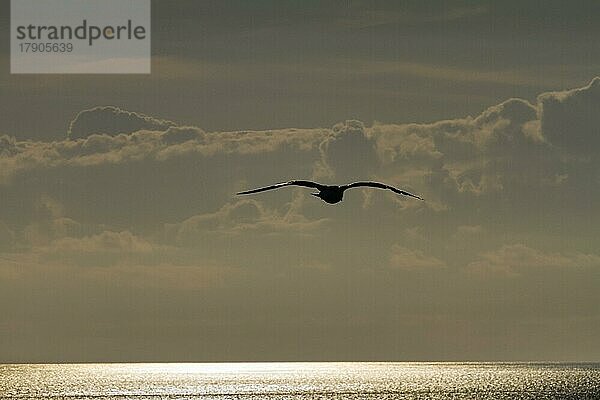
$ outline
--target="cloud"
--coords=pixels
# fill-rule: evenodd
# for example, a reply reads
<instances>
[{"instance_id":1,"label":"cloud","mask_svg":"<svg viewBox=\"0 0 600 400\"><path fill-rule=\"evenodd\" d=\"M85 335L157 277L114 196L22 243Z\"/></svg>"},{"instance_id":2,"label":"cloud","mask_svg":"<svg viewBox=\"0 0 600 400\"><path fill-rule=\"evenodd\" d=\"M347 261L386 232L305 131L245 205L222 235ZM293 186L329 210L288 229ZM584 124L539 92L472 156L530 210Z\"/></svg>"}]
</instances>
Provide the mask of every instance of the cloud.
<instances>
[{"instance_id":1,"label":"cloud","mask_svg":"<svg viewBox=\"0 0 600 400\"><path fill-rule=\"evenodd\" d=\"M53 242L52 248L67 251L76 251L92 253L96 252L119 253L147 253L152 250L152 246L146 241L135 236L130 231L115 232L105 231L97 235L79 238L68 237L59 239Z\"/></svg>"},{"instance_id":2,"label":"cloud","mask_svg":"<svg viewBox=\"0 0 600 400\"><path fill-rule=\"evenodd\" d=\"M202 129L194 127L169 127L161 136L161 140L168 145L173 145L183 143L190 141L194 141L201 142L204 138L205 133Z\"/></svg>"},{"instance_id":3,"label":"cloud","mask_svg":"<svg viewBox=\"0 0 600 400\"><path fill-rule=\"evenodd\" d=\"M103 106L81 111L70 123L67 134L69 138L73 139L84 138L94 134L105 134L111 136L130 133L142 130L159 131L163 131L177 124L171 121L158 119L139 113L126 111L114 106Z\"/></svg>"},{"instance_id":4,"label":"cloud","mask_svg":"<svg viewBox=\"0 0 600 400\"><path fill-rule=\"evenodd\" d=\"M516 186L536 186L540 176L529 173L532 163L555 164L543 172L555 173L557 159L536 128L537 108L522 99L510 99L500 104L490 107L477 116L425 124L384 125L376 124L368 130L368 136L373 139L380 164L379 175L422 190L428 188L436 192L422 194L440 210L447 210L449 197L457 193L477 196L510 190Z\"/></svg>"},{"instance_id":5,"label":"cloud","mask_svg":"<svg viewBox=\"0 0 600 400\"><path fill-rule=\"evenodd\" d=\"M16 141L15 138L7 135L0 135L0 157L5 156L9 156L14 155L17 151Z\"/></svg>"},{"instance_id":6,"label":"cloud","mask_svg":"<svg viewBox=\"0 0 600 400\"><path fill-rule=\"evenodd\" d=\"M389 215L408 226L424 223L435 226L443 215L449 222L443 241L462 239L464 254L456 257L467 261L477 251L466 246L468 237L484 237L488 246L494 241L496 219L515 220L531 218L534 211L551 218L557 206L569 213L578 199L591 199L598 190L598 171L572 157L573 148L566 149L539 118L549 119L558 106L546 107L519 99L511 99L483 110L479 115L425 124L366 124L352 119L327 128L256 131L206 132L199 128L164 124L153 118L118 110L90 112L115 121L107 125L139 129L139 123L121 124L121 118L143 120L155 129L115 134L91 134L83 138L50 142L20 141L8 136L0 136L0 194L7 206L0 208L0 217L10 229L13 245L34 249L67 238L94 237L106 231L135 232L150 243L152 235L172 236L164 243L187 248L202 244L204 250L219 237L237 238L276 233L282 243L289 234L315 236L322 228L352 230L338 226L338 212L357 206L373 217L360 226L374 225L378 215ZM247 198L232 202L231 197L236 190L283 180L312 177L325 183L370 179L383 181L423 196L426 202L417 202L379 191L365 189L348 197L340 209L324 209L314 198L302 205L301 190L286 190L256 198ZM595 101L590 95L600 79L583 89L540 95L541 103L560 98L561 107L582 107ZM392 258L397 268L408 268L401 256L418 265L436 265L440 261L423 254L404 254L397 248ZM579 212L596 212L593 200L576 205ZM392 242L374 246L385 254ZM218 264L219 252L211 250L212 260ZM509 230L517 223L509 223L500 230ZM594 135L593 129L583 134Z\"/></svg>"},{"instance_id":7,"label":"cloud","mask_svg":"<svg viewBox=\"0 0 600 400\"><path fill-rule=\"evenodd\" d=\"M413 271L420 271L443 268L447 265L441 260L435 257L423 253L422 251L410 249L397 244L392 247L390 261L391 266L402 270Z\"/></svg>"},{"instance_id":8,"label":"cloud","mask_svg":"<svg viewBox=\"0 0 600 400\"><path fill-rule=\"evenodd\" d=\"M550 142L565 149L571 153L589 156L597 156L597 150L600 146L600 135L598 129L600 122L600 77L595 77L590 84L582 88L564 91L541 94L538 98L542 133Z\"/></svg>"},{"instance_id":9,"label":"cloud","mask_svg":"<svg viewBox=\"0 0 600 400\"><path fill-rule=\"evenodd\" d=\"M119 134L115 136L92 134L83 139L52 142L16 142L5 138L0 159L0 183L10 181L16 174L28 171L60 168L65 167L83 167L112 164L119 164L149 160L160 162L184 156L210 157L219 154L255 155L272 152L290 150L301 154L316 151L318 145L329 132L323 129L287 129L257 132L253 131L206 133L198 127L169 127L164 132L139 130L129 134Z\"/></svg>"},{"instance_id":10,"label":"cloud","mask_svg":"<svg viewBox=\"0 0 600 400\"><path fill-rule=\"evenodd\" d=\"M427 202L414 202L385 193L365 190L362 205L368 209L396 210L405 215L434 217L435 213L456 218L478 212L489 216L500 204L516 206L520 214L546 207L550 210L573 193L589 199L597 190L597 170L573 157L572 152L589 157L589 150L563 146L553 124L554 112L569 118L588 117L574 110L594 107L599 78L585 88L539 95L536 105L521 99L511 99L483 110L479 115L423 124L394 124L374 123L371 127L353 119L327 128L221 132L211 132L109 107L100 107L83 111L72 123L84 137L53 142L18 141L9 136L0 136L0 191L11 198L13 209L19 208L20 218L8 206L0 210L0 218L7 222L18 238L25 236L31 243L44 244L63 236L89 236L110 229L135 231L135 224L142 220L154 229L170 224L189 232L206 229L229 234L236 232L297 230L303 232L313 229L326 215L317 205L289 212L267 203L229 202L236 189L288 179L313 177L326 183L370 179L385 181L423 196ZM43 217L33 199L44 195L63 201L65 210L50 217ZM92 128L96 119L109 128L102 134L95 134ZM296 200L295 190L266 197ZM595 140L594 131L584 124L582 135ZM485 228L485 222L474 217L467 223ZM114 223L113 227L97 228L100 219ZM186 215L186 204L196 204L190 214ZM112 197L119 197L118 207L113 205ZM449 230L465 224L463 219ZM123 224L126 215L132 225ZM592 210L592 201L585 206Z\"/></svg>"},{"instance_id":11,"label":"cloud","mask_svg":"<svg viewBox=\"0 0 600 400\"><path fill-rule=\"evenodd\" d=\"M396 179L419 189L434 186L461 193L480 195L508 190L512 186L537 186L538 181L556 182L555 178L567 174L559 160L561 154L551 146L573 146L579 139L564 145L557 121L569 120L575 136L594 138L595 122L586 117L595 108L599 78L585 88L570 91L541 94L536 105L520 99L511 99L482 111L481 115L425 124L375 124L369 128L359 121L351 120L335 125L330 129L284 129L267 131L205 132L200 128L178 126L174 123L112 107L98 107L83 111L71 122L70 137L81 139L52 142L19 142L7 136L0 138L0 154L1 178L5 181L21 171L66 166L85 166L155 160L160 162L187 155L209 157L220 154L258 155L263 153L291 151L300 155L311 165L313 177L325 179L348 180L380 177ZM543 166L533 175L528 172L533 164ZM578 146L585 153L593 146ZM589 122L577 122L578 116Z\"/></svg>"},{"instance_id":12,"label":"cloud","mask_svg":"<svg viewBox=\"0 0 600 400\"><path fill-rule=\"evenodd\" d=\"M545 252L520 244L513 244L511 245L505 245L494 251L484 253L480 255L478 260L474 261L467 265L467 270L471 272L482 274L496 274L508 276L518 276L534 270L564 268L568 269L592 267L596 268L600 268L600 255L575 252L568 254L564 254L556 252Z\"/></svg>"},{"instance_id":13,"label":"cloud","mask_svg":"<svg viewBox=\"0 0 600 400\"><path fill-rule=\"evenodd\" d=\"M456 231L453 236L454 239L464 241L462 240L469 241L475 238L480 237L486 232L484 228L480 225L459 225L456 229Z\"/></svg>"},{"instance_id":14,"label":"cloud","mask_svg":"<svg viewBox=\"0 0 600 400\"><path fill-rule=\"evenodd\" d=\"M85 229L81 224L65 215L65 211L63 205L54 198L44 193L34 200L32 204L33 209L30 216L31 221L25 225L20 233L19 237L23 246L35 246L47 244L56 239L68 236L77 236L83 233Z\"/></svg>"},{"instance_id":15,"label":"cloud","mask_svg":"<svg viewBox=\"0 0 600 400\"><path fill-rule=\"evenodd\" d=\"M289 206L286 212L282 214L274 210L266 208L263 204L252 199L246 199L227 204L215 212L193 216L177 224L166 224L165 229L168 238L175 238L175 242L183 245L196 243L204 238L206 234L231 235L265 233L270 234L280 232L286 232L298 234L304 234L318 229L326 223L326 219L309 220L299 213L299 198L296 198Z\"/></svg>"},{"instance_id":16,"label":"cloud","mask_svg":"<svg viewBox=\"0 0 600 400\"><path fill-rule=\"evenodd\" d=\"M128 231L117 232L113 231L105 231L95 235L80 237L64 237L54 240L47 245L38 247L34 249L41 263L56 263L83 266L109 266L121 263L132 264L140 263L142 259L149 259L158 248L146 240L135 235Z\"/></svg>"},{"instance_id":17,"label":"cloud","mask_svg":"<svg viewBox=\"0 0 600 400\"><path fill-rule=\"evenodd\" d=\"M416 125L402 125L404 126L375 124L370 130L371 134L375 139L375 148L380 161L386 164L392 163L398 160L405 160L422 158L432 160L439 158L444 155L437 150L433 136L426 133L420 133Z\"/></svg>"}]
</instances>

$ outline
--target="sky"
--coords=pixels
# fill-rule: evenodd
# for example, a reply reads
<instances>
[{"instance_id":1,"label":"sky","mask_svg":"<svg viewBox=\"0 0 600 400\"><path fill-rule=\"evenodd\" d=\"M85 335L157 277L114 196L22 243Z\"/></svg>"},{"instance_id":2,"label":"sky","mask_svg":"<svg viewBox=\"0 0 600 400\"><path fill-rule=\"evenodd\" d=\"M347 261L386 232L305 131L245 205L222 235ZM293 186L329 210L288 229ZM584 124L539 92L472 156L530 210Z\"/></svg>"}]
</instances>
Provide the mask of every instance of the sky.
<instances>
[{"instance_id":1,"label":"sky","mask_svg":"<svg viewBox=\"0 0 600 400\"><path fill-rule=\"evenodd\" d=\"M412 360L543 360L596 361L600 359L600 219L600 112L600 70L598 2L535 1L325 2L260 1L246 2L153 1L152 6L152 73L148 75L10 75L8 40L0 41L0 362ZM289 188L239 198L235 192L291 179L308 179L337 184L372 179L392 184L426 198L423 202L372 189L352 189L341 204L328 205L311 196L308 188ZM8 1L0 2L0 32L8 38Z\"/></svg>"}]
</instances>

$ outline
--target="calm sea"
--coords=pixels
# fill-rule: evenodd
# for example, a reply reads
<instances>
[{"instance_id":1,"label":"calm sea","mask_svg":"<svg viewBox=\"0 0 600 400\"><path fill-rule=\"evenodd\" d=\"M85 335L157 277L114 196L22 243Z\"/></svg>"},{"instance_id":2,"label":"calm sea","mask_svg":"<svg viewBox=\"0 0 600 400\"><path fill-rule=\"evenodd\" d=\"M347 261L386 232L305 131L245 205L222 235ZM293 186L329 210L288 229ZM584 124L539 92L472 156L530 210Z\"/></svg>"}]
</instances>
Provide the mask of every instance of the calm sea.
<instances>
[{"instance_id":1,"label":"calm sea","mask_svg":"<svg viewBox=\"0 0 600 400\"><path fill-rule=\"evenodd\" d=\"M600 364L520 363L374 363L352 362L348 363L241 363L157 364L10 364L0 365L0 397L6 399L26 398L31 399L228 399L445 399L600 399Z\"/></svg>"}]
</instances>

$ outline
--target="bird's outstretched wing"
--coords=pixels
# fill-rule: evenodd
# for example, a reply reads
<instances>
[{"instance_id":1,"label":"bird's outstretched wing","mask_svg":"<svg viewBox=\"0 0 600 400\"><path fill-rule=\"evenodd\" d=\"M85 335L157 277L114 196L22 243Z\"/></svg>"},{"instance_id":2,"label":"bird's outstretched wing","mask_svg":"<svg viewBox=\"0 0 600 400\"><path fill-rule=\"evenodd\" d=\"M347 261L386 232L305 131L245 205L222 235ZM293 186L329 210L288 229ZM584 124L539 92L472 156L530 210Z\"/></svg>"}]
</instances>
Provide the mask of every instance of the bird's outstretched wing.
<instances>
[{"instance_id":1,"label":"bird's outstretched wing","mask_svg":"<svg viewBox=\"0 0 600 400\"><path fill-rule=\"evenodd\" d=\"M324 186L318 183L304 180L291 180L293 181L284 182L265 187L250 190L237 193L237 195L242 195L256 193L264 191L271 190L287 186L300 186L319 189L320 191Z\"/></svg>"},{"instance_id":2,"label":"bird's outstretched wing","mask_svg":"<svg viewBox=\"0 0 600 400\"><path fill-rule=\"evenodd\" d=\"M344 190L357 187L371 187L390 190L398 194L412 197L423 201L423 198L413 194L382 183L377 182L365 181L362 182L355 182L347 185L341 186Z\"/></svg>"}]
</instances>

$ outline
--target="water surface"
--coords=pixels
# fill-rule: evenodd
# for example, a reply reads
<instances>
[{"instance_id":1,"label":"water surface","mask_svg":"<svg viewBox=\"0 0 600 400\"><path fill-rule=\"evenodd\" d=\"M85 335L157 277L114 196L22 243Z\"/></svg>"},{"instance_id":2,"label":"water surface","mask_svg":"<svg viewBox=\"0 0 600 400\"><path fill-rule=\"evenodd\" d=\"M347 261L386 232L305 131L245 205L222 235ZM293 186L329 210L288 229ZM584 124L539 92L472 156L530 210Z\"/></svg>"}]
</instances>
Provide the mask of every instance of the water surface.
<instances>
[{"instance_id":1,"label":"water surface","mask_svg":"<svg viewBox=\"0 0 600 400\"><path fill-rule=\"evenodd\" d=\"M22 398L37 399L63 398L68 399L233 399L240 400L269 399L273 400L294 399L540 399L600 399L600 364L517 363L253 363L93 364L0 364L0 396L4 399Z\"/></svg>"}]
</instances>

